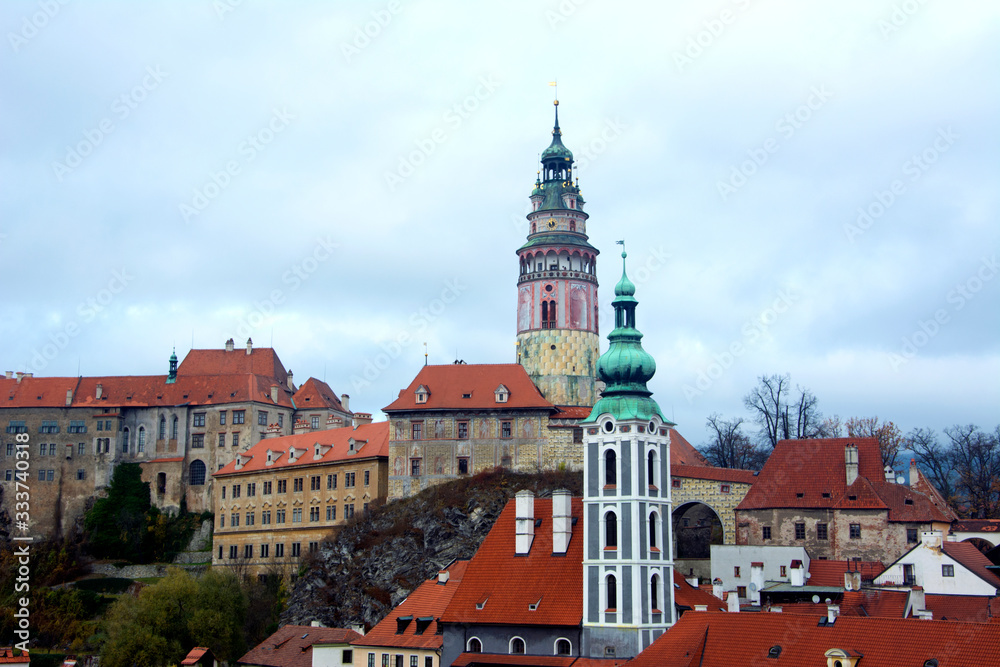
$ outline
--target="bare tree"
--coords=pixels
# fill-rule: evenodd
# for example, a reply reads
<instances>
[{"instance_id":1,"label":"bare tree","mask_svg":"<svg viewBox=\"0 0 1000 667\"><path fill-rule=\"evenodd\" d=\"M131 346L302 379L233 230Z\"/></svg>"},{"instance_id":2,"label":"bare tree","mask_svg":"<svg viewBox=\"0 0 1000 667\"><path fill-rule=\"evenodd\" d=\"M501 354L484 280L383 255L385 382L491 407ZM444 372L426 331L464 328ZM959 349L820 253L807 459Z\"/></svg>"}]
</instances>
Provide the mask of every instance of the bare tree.
<instances>
[{"instance_id":1,"label":"bare tree","mask_svg":"<svg viewBox=\"0 0 1000 667\"><path fill-rule=\"evenodd\" d=\"M730 468L759 470L768 457L763 450L752 442L750 438L742 432L743 418L738 417L727 420L717 413L713 413L707 420L706 424L713 434L713 439L701 449L711 465L719 467Z\"/></svg>"},{"instance_id":2,"label":"bare tree","mask_svg":"<svg viewBox=\"0 0 1000 667\"><path fill-rule=\"evenodd\" d=\"M878 442L881 454L883 467L888 466L895 469L901 447L905 443L905 439L897 426L891 421L886 421L880 424L877 416L873 417L863 418L852 417L845 424L848 437L864 437L875 438Z\"/></svg>"},{"instance_id":3,"label":"bare tree","mask_svg":"<svg viewBox=\"0 0 1000 667\"><path fill-rule=\"evenodd\" d=\"M915 428L906 436L906 448L911 450L914 454L915 462L935 487L952 507L956 509L956 501L954 485L954 468L951 458L949 448L941 444L935 432L931 429Z\"/></svg>"},{"instance_id":4,"label":"bare tree","mask_svg":"<svg viewBox=\"0 0 1000 667\"><path fill-rule=\"evenodd\" d=\"M775 374L768 376L759 376L757 385L744 398L744 405L753 415L753 419L760 427L760 436L762 441L768 443L772 449L779 440L824 437L822 415L818 409L818 399L807 389L797 387L798 398L791 401L792 395L791 382L788 374L780 375Z\"/></svg>"},{"instance_id":5,"label":"bare tree","mask_svg":"<svg viewBox=\"0 0 1000 667\"><path fill-rule=\"evenodd\" d=\"M944 429L951 442L951 457L957 478L957 487L968 510L969 516L976 518L995 518L1000 516L1000 425L992 432L985 432L972 424L964 426L958 425Z\"/></svg>"}]
</instances>

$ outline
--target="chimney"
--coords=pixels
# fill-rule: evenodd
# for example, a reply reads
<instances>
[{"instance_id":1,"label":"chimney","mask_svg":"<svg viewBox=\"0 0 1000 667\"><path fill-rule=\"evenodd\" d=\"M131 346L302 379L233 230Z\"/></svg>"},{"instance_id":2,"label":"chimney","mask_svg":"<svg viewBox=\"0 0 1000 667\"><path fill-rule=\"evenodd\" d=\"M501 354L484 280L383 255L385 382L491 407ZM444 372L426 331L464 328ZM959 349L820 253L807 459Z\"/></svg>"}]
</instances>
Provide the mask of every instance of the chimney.
<instances>
[{"instance_id":1,"label":"chimney","mask_svg":"<svg viewBox=\"0 0 1000 667\"><path fill-rule=\"evenodd\" d=\"M319 621L313 620L310 625L312 627L323 627L321 623Z\"/></svg>"},{"instance_id":2,"label":"chimney","mask_svg":"<svg viewBox=\"0 0 1000 667\"><path fill-rule=\"evenodd\" d=\"M925 592L923 588L919 586L915 586L910 590L907 604L912 616L917 616L919 612L926 611L926 601Z\"/></svg>"},{"instance_id":3,"label":"chimney","mask_svg":"<svg viewBox=\"0 0 1000 667\"><path fill-rule=\"evenodd\" d=\"M246 345L246 355L250 355L252 351L252 338L248 337Z\"/></svg>"},{"instance_id":4,"label":"chimney","mask_svg":"<svg viewBox=\"0 0 1000 667\"><path fill-rule=\"evenodd\" d=\"M943 535L942 531L935 531L921 531L921 541L923 546L927 548L940 549L942 545Z\"/></svg>"},{"instance_id":5,"label":"chimney","mask_svg":"<svg viewBox=\"0 0 1000 667\"><path fill-rule=\"evenodd\" d=\"M563 489L559 489L552 492L553 534L553 554L566 554L572 535L571 496L570 491Z\"/></svg>"},{"instance_id":6,"label":"chimney","mask_svg":"<svg viewBox=\"0 0 1000 667\"><path fill-rule=\"evenodd\" d=\"M290 368L287 372L287 384L290 391L295 391L293 380L293 373Z\"/></svg>"},{"instance_id":7,"label":"chimney","mask_svg":"<svg viewBox=\"0 0 1000 667\"><path fill-rule=\"evenodd\" d=\"M234 342L233 338L231 338L227 340L225 344L225 348L226 352L230 352L234 351Z\"/></svg>"},{"instance_id":8,"label":"chimney","mask_svg":"<svg viewBox=\"0 0 1000 667\"><path fill-rule=\"evenodd\" d=\"M365 636L365 629L364 624L360 623L350 624L350 629L356 632L360 635Z\"/></svg>"},{"instance_id":9,"label":"chimney","mask_svg":"<svg viewBox=\"0 0 1000 667\"><path fill-rule=\"evenodd\" d=\"M764 585L763 566L763 562L752 562L750 572L750 583L749 588L751 604L759 605L761 600L760 596L760 592Z\"/></svg>"},{"instance_id":10,"label":"chimney","mask_svg":"<svg viewBox=\"0 0 1000 667\"><path fill-rule=\"evenodd\" d=\"M853 444L847 444L845 447L845 457L846 481L848 486L854 483L858 476L858 453L857 446Z\"/></svg>"},{"instance_id":11,"label":"chimney","mask_svg":"<svg viewBox=\"0 0 1000 667\"><path fill-rule=\"evenodd\" d=\"M950 533L944 538L948 542L958 542L960 541L958 536L954 534Z\"/></svg>"},{"instance_id":12,"label":"chimney","mask_svg":"<svg viewBox=\"0 0 1000 667\"><path fill-rule=\"evenodd\" d=\"M701 604L695 604L694 607L694 611L701 612L705 612L709 609L707 609L707 605Z\"/></svg>"},{"instance_id":13,"label":"chimney","mask_svg":"<svg viewBox=\"0 0 1000 667\"><path fill-rule=\"evenodd\" d=\"M13 371L6 371L5 374L5 378L8 379L12 379L14 375Z\"/></svg>"},{"instance_id":14,"label":"chimney","mask_svg":"<svg viewBox=\"0 0 1000 667\"><path fill-rule=\"evenodd\" d=\"M721 578L715 578L713 581L713 589L712 591L714 596L721 600L724 598L723 586L723 582Z\"/></svg>"},{"instance_id":15,"label":"chimney","mask_svg":"<svg viewBox=\"0 0 1000 667\"><path fill-rule=\"evenodd\" d=\"M699 588L699 576L690 576L685 578L685 580L688 584L694 588Z\"/></svg>"},{"instance_id":16,"label":"chimney","mask_svg":"<svg viewBox=\"0 0 1000 667\"><path fill-rule=\"evenodd\" d=\"M438 574L438 583L443 585L447 583L450 578L450 574L448 570L440 570Z\"/></svg>"},{"instance_id":17,"label":"chimney","mask_svg":"<svg viewBox=\"0 0 1000 667\"><path fill-rule=\"evenodd\" d=\"M349 404L350 397L346 394L341 394L340 401L344 411L348 412L350 411Z\"/></svg>"},{"instance_id":18,"label":"chimney","mask_svg":"<svg viewBox=\"0 0 1000 667\"><path fill-rule=\"evenodd\" d=\"M827 624L830 625L834 624L836 619L840 613L840 605L828 604L827 607Z\"/></svg>"},{"instance_id":19,"label":"chimney","mask_svg":"<svg viewBox=\"0 0 1000 667\"><path fill-rule=\"evenodd\" d=\"M534 496L531 490L522 490L515 495L516 511L516 525L515 554L520 555L528 555L532 544L534 535Z\"/></svg>"},{"instance_id":20,"label":"chimney","mask_svg":"<svg viewBox=\"0 0 1000 667\"><path fill-rule=\"evenodd\" d=\"M727 597L728 611L732 613L736 613L740 611L739 598L736 591L730 591Z\"/></svg>"},{"instance_id":21,"label":"chimney","mask_svg":"<svg viewBox=\"0 0 1000 667\"><path fill-rule=\"evenodd\" d=\"M856 570L852 571L849 570L844 572L844 587L846 591L861 591L861 572Z\"/></svg>"},{"instance_id":22,"label":"chimney","mask_svg":"<svg viewBox=\"0 0 1000 667\"><path fill-rule=\"evenodd\" d=\"M909 483L910 487L914 487L919 479L919 472L915 460L915 459L910 458L909 475Z\"/></svg>"},{"instance_id":23,"label":"chimney","mask_svg":"<svg viewBox=\"0 0 1000 667\"><path fill-rule=\"evenodd\" d=\"M279 394L280 386L276 384L272 384L270 388L270 393L272 402L277 403Z\"/></svg>"},{"instance_id":24,"label":"chimney","mask_svg":"<svg viewBox=\"0 0 1000 667\"><path fill-rule=\"evenodd\" d=\"M803 566L803 561L796 559L791 562L790 577L790 586L801 587L805 585L805 570Z\"/></svg>"},{"instance_id":25,"label":"chimney","mask_svg":"<svg viewBox=\"0 0 1000 667\"><path fill-rule=\"evenodd\" d=\"M356 428L359 426L368 424L372 423L372 415L369 413L365 413L359 412L354 414L353 419L354 427Z\"/></svg>"},{"instance_id":26,"label":"chimney","mask_svg":"<svg viewBox=\"0 0 1000 667\"><path fill-rule=\"evenodd\" d=\"M67 390L66 395L66 406L70 406L72 404L73 398L73 391L71 390Z\"/></svg>"},{"instance_id":27,"label":"chimney","mask_svg":"<svg viewBox=\"0 0 1000 667\"><path fill-rule=\"evenodd\" d=\"M19 384L24 376L24 372L17 372L16 375L16 380L18 384Z\"/></svg>"},{"instance_id":28,"label":"chimney","mask_svg":"<svg viewBox=\"0 0 1000 667\"><path fill-rule=\"evenodd\" d=\"M885 477L885 481L888 483L895 483L895 473L891 466L886 465L884 469Z\"/></svg>"},{"instance_id":29,"label":"chimney","mask_svg":"<svg viewBox=\"0 0 1000 667\"><path fill-rule=\"evenodd\" d=\"M95 393L95 398L99 400L100 399L102 398L103 392L103 386L101 383L97 383Z\"/></svg>"}]
</instances>

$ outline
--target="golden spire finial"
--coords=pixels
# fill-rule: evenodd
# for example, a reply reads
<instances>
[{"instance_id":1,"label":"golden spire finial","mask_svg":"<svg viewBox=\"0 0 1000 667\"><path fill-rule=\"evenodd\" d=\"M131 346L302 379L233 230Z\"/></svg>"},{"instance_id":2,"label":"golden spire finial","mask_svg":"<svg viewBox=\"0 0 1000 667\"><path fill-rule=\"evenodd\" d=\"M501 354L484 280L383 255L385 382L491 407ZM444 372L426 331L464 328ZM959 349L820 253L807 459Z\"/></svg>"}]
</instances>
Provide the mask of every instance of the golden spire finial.
<instances>
[{"instance_id":1,"label":"golden spire finial","mask_svg":"<svg viewBox=\"0 0 1000 667\"><path fill-rule=\"evenodd\" d=\"M558 94L557 81L551 81L553 82L549 82L549 85L555 88L554 93L554 104L557 105L559 104L558 99Z\"/></svg>"}]
</instances>

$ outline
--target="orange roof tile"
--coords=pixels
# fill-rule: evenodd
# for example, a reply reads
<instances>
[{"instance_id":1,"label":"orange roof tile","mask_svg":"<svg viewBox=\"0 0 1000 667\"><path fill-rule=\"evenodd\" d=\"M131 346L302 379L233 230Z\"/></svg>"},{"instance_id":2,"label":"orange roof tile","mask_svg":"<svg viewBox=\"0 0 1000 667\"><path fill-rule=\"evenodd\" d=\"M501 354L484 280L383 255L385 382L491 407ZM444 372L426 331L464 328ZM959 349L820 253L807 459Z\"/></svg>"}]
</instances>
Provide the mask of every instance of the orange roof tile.
<instances>
[{"instance_id":1,"label":"orange roof tile","mask_svg":"<svg viewBox=\"0 0 1000 667\"><path fill-rule=\"evenodd\" d=\"M832 626L819 625L820 616L778 613L746 613L688 612L649 647L629 663L630 667L660 667L664 665L719 667L754 664L799 665L826 665L825 651L834 648L863 654L860 666L895 667L912 667L934 658L940 667L969 667L1000 664L1000 623L980 624L888 618L839 617ZM768 658L769 650L780 645L780 657Z\"/></svg>"},{"instance_id":2,"label":"orange roof tile","mask_svg":"<svg viewBox=\"0 0 1000 667\"><path fill-rule=\"evenodd\" d=\"M296 407L301 410L312 408L328 408L340 411L345 411L337 394L324 382L310 377L294 394L293 399Z\"/></svg>"},{"instance_id":3,"label":"orange roof tile","mask_svg":"<svg viewBox=\"0 0 1000 667\"><path fill-rule=\"evenodd\" d=\"M986 567L994 565L976 546L968 542L953 542L945 541L942 545L943 551L949 556L992 586L1000 588L1000 578Z\"/></svg>"},{"instance_id":4,"label":"orange roof tile","mask_svg":"<svg viewBox=\"0 0 1000 667\"><path fill-rule=\"evenodd\" d=\"M24 377L19 381L15 378L0 377L0 407L12 408L35 407L66 407L66 392L71 391L75 392L79 379L75 377L47 377L43 378L29 377Z\"/></svg>"},{"instance_id":5,"label":"orange roof tile","mask_svg":"<svg viewBox=\"0 0 1000 667\"><path fill-rule=\"evenodd\" d=\"M925 598L925 608L933 612L934 620L953 620L971 622L986 622L992 619L1000 618L1000 597L927 594Z\"/></svg>"},{"instance_id":6,"label":"orange roof tile","mask_svg":"<svg viewBox=\"0 0 1000 667\"><path fill-rule=\"evenodd\" d=\"M675 428L670 428L670 454L671 466L681 465L696 466L707 466L708 462L706 458L681 435Z\"/></svg>"},{"instance_id":7,"label":"orange roof tile","mask_svg":"<svg viewBox=\"0 0 1000 667\"><path fill-rule=\"evenodd\" d=\"M399 397L382 411L387 412L406 410L466 410L532 408L547 408L555 410L555 406L545 399L520 364L451 364L423 366L409 386L400 392ZM502 383L510 392L507 403L496 403L495 391ZM427 388L429 393L426 403L417 404L415 391L422 385Z\"/></svg>"},{"instance_id":8,"label":"orange roof tile","mask_svg":"<svg viewBox=\"0 0 1000 667\"><path fill-rule=\"evenodd\" d=\"M257 472L267 469L279 469L292 466L308 466L352 459L364 459L374 457L388 457L389 422L377 422L357 426L315 431L262 440L215 473L214 477ZM319 459L313 458L316 443L328 448ZM298 453L295 462L290 462L289 450L293 446ZM267 465L267 450L272 452L273 464ZM349 440L355 439L355 452L351 453ZM238 471L236 466L241 460L243 464Z\"/></svg>"},{"instance_id":9,"label":"orange roof tile","mask_svg":"<svg viewBox=\"0 0 1000 667\"><path fill-rule=\"evenodd\" d=\"M475 665L521 665L527 667L569 667L574 664L577 658L570 656L513 655L507 654L473 653L463 653L452 663L452 667L471 667Z\"/></svg>"},{"instance_id":10,"label":"orange roof tile","mask_svg":"<svg viewBox=\"0 0 1000 667\"><path fill-rule=\"evenodd\" d=\"M275 379L282 385L287 387L287 372L273 348L255 348L247 355L245 348L237 348L230 352L223 349L191 349L178 366L178 376L213 375L260 375Z\"/></svg>"},{"instance_id":11,"label":"orange roof tile","mask_svg":"<svg viewBox=\"0 0 1000 667\"><path fill-rule=\"evenodd\" d=\"M210 649L205 647L194 647L187 655L181 664L184 665L192 665L197 664Z\"/></svg>"},{"instance_id":12,"label":"orange roof tile","mask_svg":"<svg viewBox=\"0 0 1000 667\"><path fill-rule=\"evenodd\" d=\"M686 580L682 574L674 569L674 600L675 604L681 607L687 607L693 610L696 605L706 605L708 610L713 611L726 611L727 608L723 601L716 597L711 593L692 586Z\"/></svg>"},{"instance_id":13,"label":"orange roof tile","mask_svg":"<svg viewBox=\"0 0 1000 667\"><path fill-rule=\"evenodd\" d=\"M583 553L582 498L572 498L571 515L577 519L566 555L552 555L552 498L535 498L534 513L537 524L531 549L527 555L515 555L515 536L516 500L509 501L468 566L461 585L442 617L442 621L452 623L517 624L522 625L577 626L582 622L582 593ZM529 606L536 603L538 608L530 611ZM484 602L482 609L477 609L477 604Z\"/></svg>"},{"instance_id":14,"label":"orange roof tile","mask_svg":"<svg viewBox=\"0 0 1000 667\"><path fill-rule=\"evenodd\" d=\"M870 580L882 573L885 569L884 563L875 561L819 560L811 559L809 565L809 577L806 582L808 586L835 587L844 587L844 575L848 570L861 571L863 580Z\"/></svg>"},{"instance_id":15,"label":"orange roof tile","mask_svg":"<svg viewBox=\"0 0 1000 667\"><path fill-rule=\"evenodd\" d=\"M441 584L436 576L424 582L363 637L354 643L360 646L381 646L405 648L438 649L442 647L443 635L437 633L437 621L444 612L459 587L469 564L469 560L458 560L448 567L449 577L447 583ZM410 617L402 632L398 632L399 625L397 619Z\"/></svg>"},{"instance_id":16,"label":"orange roof tile","mask_svg":"<svg viewBox=\"0 0 1000 667\"><path fill-rule=\"evenodd\" d=\"M953 522L951 529L954 532L1000 532L1000 519L964 519Z\"/></svg>"},{"instance_id":17,"label":"orange roof tile","mask_svg":"<svg viewBox=\"0 0 1000 667\"><path fill-rule=\"evenodd\" d=\"M737 469L721 468L712 466L690 465L678 465L671 463L671 477L723 481L750 484L754 483L756 479L755 471Z\"/></svg>"},{"instance_id":18,"label":"orange roof tile","mask_svg":"<svg viewBox=\"0 0 1000 667\"><path fill-rule=\"evenodd\" d=\"M14 649L11 647L0 647L0 664L30 664L30 657L28 652L20 651L18 655L14 656Z\"/></svg>"},{"instance_id":19,"label":"orange roof tile","mask_svg":"<svg viewBox=\"0 0 1000 667\"><path fill-rule=\"evenodd\" d=\"M581 420L587 418L592 410L590 407L576 406L557 406L558 412L551 417L554 419L577 419Z\"/></svg>"},{"instance_id":20,"label":"orange roof tile","mask_svg":"<svg viewBox=\"0 0 1000 667\"><path fill-rule=\"evenodd\" d=\"M268 667L312 667L312 645L319 643L353 643L362 637L359 633L348 629L314 627L310 626L287 625L280 628L273 634L240 658L237 662L244 665L260 665Z\"/></svg>"}]
</instances>

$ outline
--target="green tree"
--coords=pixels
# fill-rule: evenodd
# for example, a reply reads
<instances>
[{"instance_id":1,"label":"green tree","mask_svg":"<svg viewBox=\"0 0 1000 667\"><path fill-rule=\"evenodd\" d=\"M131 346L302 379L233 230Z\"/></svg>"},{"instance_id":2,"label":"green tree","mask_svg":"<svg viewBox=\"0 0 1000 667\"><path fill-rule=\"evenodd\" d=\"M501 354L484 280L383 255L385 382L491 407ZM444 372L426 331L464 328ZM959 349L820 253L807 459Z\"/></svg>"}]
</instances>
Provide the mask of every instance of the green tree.
<instances>
[{"instance_id":1,"label":"green tree","mask_svg":"<svg viewBox=\"0 0 1000 667\"><path fill-rule=\"evenodd\" d=\"M141 467L135 463L121 463L115 469L105 497L98 499L87 513L84 521L89 551L99 557L113 557L128 554L130 560L141 561L145 551L148 517L151 506L149 483L141 480Z\"/></svg>"}]
</instances>

